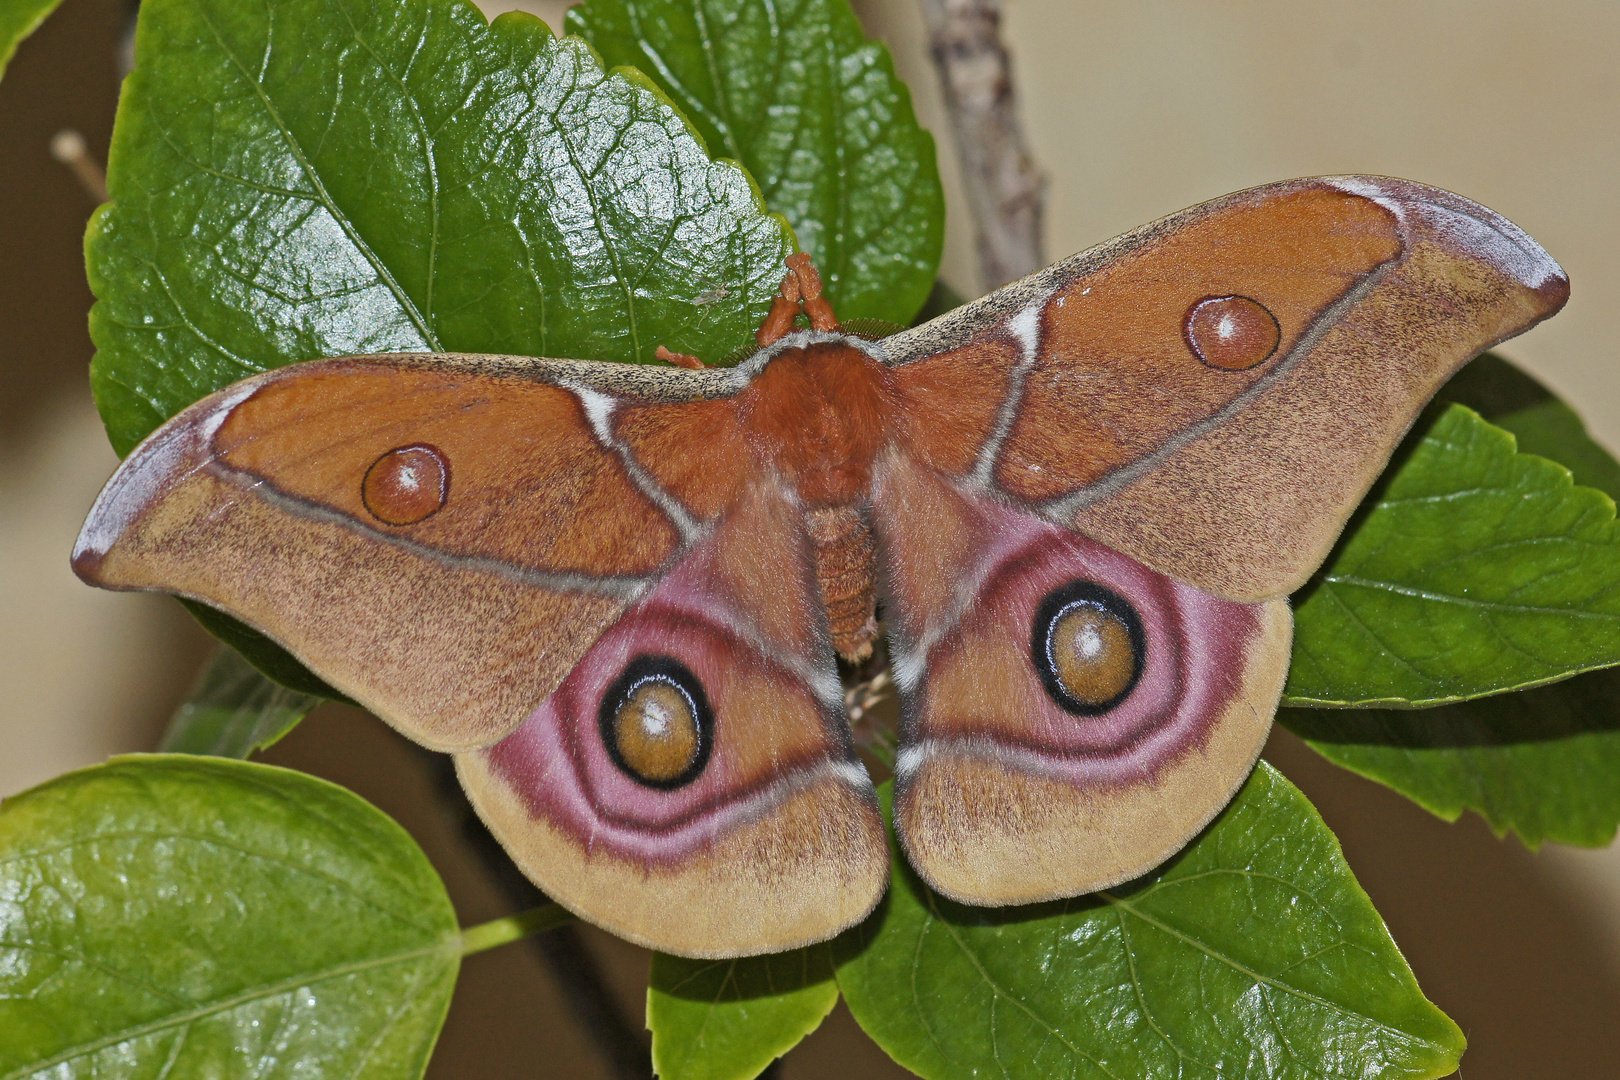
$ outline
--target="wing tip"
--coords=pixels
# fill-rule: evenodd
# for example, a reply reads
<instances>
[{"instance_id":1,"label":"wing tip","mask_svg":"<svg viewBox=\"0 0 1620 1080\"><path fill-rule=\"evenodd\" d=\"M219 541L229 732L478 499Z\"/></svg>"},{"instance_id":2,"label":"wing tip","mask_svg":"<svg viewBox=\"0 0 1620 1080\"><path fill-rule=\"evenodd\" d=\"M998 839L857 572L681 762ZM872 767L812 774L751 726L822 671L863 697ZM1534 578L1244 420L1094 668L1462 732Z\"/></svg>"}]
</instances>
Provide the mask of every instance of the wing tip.
<instances>
[{"instance_id":1,"label":"wing tip","mask_svg":"<svg viewBox=\"0 0 1620 1080\"><path fill-rule=\"evenodd\" d=\"M1482 262L1541 297L1542 318L1552 316L1567 302L1570 287L1567 274L1545 249L1516 224L1487 207L1443 189L1396 178L1357 175L1325 177L1319 181L1347 193L1369 199L1388 209L1403 226L1416 229L1423 237L1455 255Z\"/></svg>"},{"instance_id":2,"label":"wing tip","mask_svg":"<svg viewBox=\"0 0 1620 1080\"><path fill-rule=\"evenodd\" d=\"M162 424L127 456L97 496L78 535L69 563L77 576L88 584L105 588L129 588L108 574L109 557L120 542L135 529L140 518L179 480L207 464L215 434L231 411L262 385L263 377L248 378L200 401Z\"/></svg>"}]
</instances>

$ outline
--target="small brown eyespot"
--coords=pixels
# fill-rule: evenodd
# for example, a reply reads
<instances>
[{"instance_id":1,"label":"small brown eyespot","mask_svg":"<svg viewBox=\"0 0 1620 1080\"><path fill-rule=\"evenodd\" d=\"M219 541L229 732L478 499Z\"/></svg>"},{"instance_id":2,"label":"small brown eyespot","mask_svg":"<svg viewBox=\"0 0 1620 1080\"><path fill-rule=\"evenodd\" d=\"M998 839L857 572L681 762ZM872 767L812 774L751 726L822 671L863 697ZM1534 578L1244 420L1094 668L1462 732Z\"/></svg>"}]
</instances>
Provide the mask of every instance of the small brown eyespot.
<instances>
[{"instance_id":1,"label":"small brown eyespot","mask_svg":"<svg viewBox=\"0 0 1620 1080\"><path fill-rule=\"evenodd\" d=\"M599 711L600 734L611 759L630 778L646 786L661 789L677 788L691 782L702 772L712 748L713 716L700 683L686 666L667 656L641 655L632 660L603 697Z\"/></svg>"},{"instance_id":2,"label":"small brown eyespot","mask_svg":"<svg viewBox=\"0 0 1620 1080\"><path fill-rule=\"evenodd\" d=\"M440 510L447 501L450 480L449 463L441 451L427 444L415 444L390 450L379 457L368 469L362 482L362 500L367 510L380 521L395 526L416 524Z\"/></svg>"},{"instance_id":3,"label":"small brown eyespot","mask_svg":"<svg viewBox=\"0 0 1620 1080\"><path fill-rule=\"evenodd\" d=\"M1032 630L1031 658L1051 699L1066 711L1079 715L1094 715L1108 711L1127 698L1139 678L1145 653L1145 639L1139 615L1123 597L1091 581L1073 581L1050 592L1039 605Z\"/></svg>"},{"instance_id":4,"label":"small brown eyespot","mask_svg":"<svg viewBox=\"0 0 1620 1080\"><path fill-rule=\"evenodd\" d=\"M1270 311L1254 300L1242 296L1231 295L1203 299L1188 309L1184 325L1184 336L1191 350L1205 365L1221 370L1238 371L1249 369L1265 361L1275 352L1280 341L1280 325Z\"/></svg>"}]
</instances>

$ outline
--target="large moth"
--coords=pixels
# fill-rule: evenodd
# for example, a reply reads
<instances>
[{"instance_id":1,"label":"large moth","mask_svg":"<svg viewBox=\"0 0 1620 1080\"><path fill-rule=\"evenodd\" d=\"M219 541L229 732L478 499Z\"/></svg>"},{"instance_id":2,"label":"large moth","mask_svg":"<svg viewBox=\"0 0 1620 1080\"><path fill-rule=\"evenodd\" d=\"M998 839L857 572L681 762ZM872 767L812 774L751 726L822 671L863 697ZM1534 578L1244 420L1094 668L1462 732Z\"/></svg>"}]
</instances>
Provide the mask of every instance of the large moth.
<instances>
[{"instance_id":1,"label":"large moth","mask_svg":"<svg viewBox=\"0 0 1620 1080\"><path fill-rule=\"evenodd\" d=\"M1272 722L1290 658L1290 594L1319 564L1422 404L1467 359L1559 310L1569 291L1561 268L1515 225L1464 198L1403 181L1354 176L1296 181L1241 192L1163 219L910 330L874 342L842 331L805 260L791 262L753 355L733 368L655 367L479 355L364 355L296 364L240 381L171 418L127 458L93 507L73 557L79 576L104 588L168 590L213 605L268 633L329 682L423 745L452 753L471 801L517 862L555 900L620 935L672 953L724 958L824 940L867 915L886 889L889 861L877 800L853 745L834 658L865 655L884 623L903 712L893 818L911 864L940 893L972 904L1007 905L1082 894L1144 873L1175 852L1222 808L1250 770Z\"/></svg>"}]
</instances>

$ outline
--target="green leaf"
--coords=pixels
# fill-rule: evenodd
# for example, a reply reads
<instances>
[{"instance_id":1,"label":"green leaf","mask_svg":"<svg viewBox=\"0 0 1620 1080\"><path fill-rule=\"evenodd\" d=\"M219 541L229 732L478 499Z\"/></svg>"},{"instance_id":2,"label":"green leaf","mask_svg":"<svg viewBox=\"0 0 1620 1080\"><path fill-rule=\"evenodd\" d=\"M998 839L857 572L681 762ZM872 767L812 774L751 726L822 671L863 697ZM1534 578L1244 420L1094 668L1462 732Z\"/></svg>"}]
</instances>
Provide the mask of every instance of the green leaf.
<instances>
[{"instance_id":1,"label":"green leaf","mask_svg":"<svg viewBox=\"0 0 1620 1080\"><path fill-rule=\"evenodd\" d=\"M766 213L748 175L735 165L712 162L682 116L640 75L605 75L588 45L558 40L532 16L511 13L488 27L471 3L435 0L360 5L344 0L289 0L250 6L221 0L147 0L141 7L134 72L124 85L109 161L110 204L93 217L85 244L94 293L92 385L114 448L123 455L169 415L241 377L294 361L363 352L439 350L648 361L659 344L713 358L746 344L775 292L794 240L782 219ZM276 644L216 611L198 619L273 678L301 692L338 696ZM727 295L698 305L693 281L725 280Z\"/></svg>"},{"instance_id":2,"label":"green leaf","mask_svg":"<svg viewBox=\"0 0 1620 1080\"><path fill-rule=\"evenodd\" d=\"M1615 839L1620 813L1620 671L1603 669L1517 694L1489 697L1429 710L1282 710L1279 719L1327 759L1396 790L1442 818L1453 821L1466 809L1479 813L1500 836L1511 830L1532 848L1545 841L1602 847ZM1578 415L1538 382L1503 359L1487 354L1468 366L1441 391L1441 398L1468 405L1517 437L1519 451L1548 457L1570 468L1576 482L1620 496L1620 463L1588 436Z\"/></svg>"},{"instance_id":3,"label":"green leaf","mask_svg":"<svg viewBox=\"0 0 1620 1080\"><path fill-rule=\"evenodd\" d=\"M1548 458L1569 469L1576 484L1596 488L1615 498L1620 498L1620 462L1589 436L1580 417L1564 402L1553 399L1495 418L1491 421L1515 435L1519 452Z\"/></svg>"},{"instance_id":4,"label":"green leaf","mask_svg":"<svg viewBox=\"0 0 1620 1080\"><path fill-rule=\"evenodd\" d=\"M960 906L931 893L896 855L894 882L883 908L839 943L850 950L838 967L838 984L859 1023L896 1061L930 1079L979 1076L1104 1078L1214 1077L1440 1077L1455 1069L1465 1041L1459 1029L1424 997L1374 908L1345 864L1338 843L1301 793L1262 763L1228 809L1179 856L1136 883L1088 897L1025 908L989 909Z\"/></svg>"},{"instance_id":5,"label":"green leaf","mask_svg":"<svg viewBox=\"0 0 1620 1080\"><path fill-rule=\"evenodd\" d=\"M794 241L783 220L767 214L747 174L734 164L712 162L684 119L649 82L635 73L607 75L584 41L558 40L533 16L510 13L489 26L466 0L405 0L383 4L312 0L247 5L223 0L150 0L142 5L134 72L125 84L109 160L110 205L94 218L87 240L97 354L92 382L115 447L124 454L161 420L213 390L257 371L322 356L385 351L462 351L651 362L656 345L717 358L746 343L775 292ZM725 281L728 294L704 305L692 302L702 280Z\"/></svg>"},{"instance_id":6,"label":"green leaf","mask_svg":"<svg viewBox=\"0 0 1620 1080\"><path fill-rule=\"evenodd\" d=\"M62 0L0 0L0 77L2 77L20 42L34 32L38 27L56 8Z\"/></svg>"},{"instance_id":7,"label":"green leaf","mask_svg":"<svg viewBox=\"0 0 1620 1080\"><path fill-rule=\"evenodd\" d=\"M405 831L356 795L302 773L250 763L182 755L141 755L74 772L4 802L0 814L0 1077L262 1078L316 1076L411 1078L421 1076L443 1020L459 965L460 937L449 898L427 859Z\"/></svg>"},{"instance_id":8,"label":"green leaf","mask_svg":"<svg viewBox=\"0 0 1620 1080\"><path fill-rule=\"evenodd\" d=\"M881 45L867 41L846 0L589 0L568 13L566 28L590 41L609 64L633 66L652 78L691 119L712 152L741 162L756 178L769 208L785 215L822 272L829 296L840 319L875 318L905 325L919 310L932 287L943 244L944 208L932 137L916 123L906 86L894 74L891 58Z\"/></svg>"},{"instance_id":9,"label":"green leaf","mask_svg":"<svg viewBox=\"0 0 1620 1080\"><path fill-rule=\"evenodd\" d=\"M226 646L235 650L255 669L282 686L297 693L339 701L349 701L347 697L329 686L307 669L294 657L266 635L208 605L178 597L180 602L203 627Z\"/></svg>"},{"instance_id":10,"label":"green leaf","mask_svg":"<svg viewBox=\"0 0 1620 1080\"><path fill-rule=\"evenodd\" d=\"M301 721L323 699L286 688L265 676L228 645L220 645L186 700L176 712L160 744L160 751L244 758L275 743Z\"/></svg>"},{"instance_id":11,"label":"green leaf","mask_svg":"<svg viewBox=\"0 0 1620 1080\"><path fill-rule=\"evenodd\" d=\"M1511 830L1532 848L1547 840L1586 846L1606 846L1615 839L1620 816L1620 669L1608 668L1516 694L1488 697L1431 710L1283 710L1278 718L1327 759L1396 790L1445 820L1456 820L1465 809L1479 813L1499 836Z\"/></svg>"},{"instance_id":12,"label":"green leaf","mask_svg":"<svg viewBox=\"0 0 1620 1080\"><path fill-rule=\"evenodd\" d=\"M1620 499L1620 462L1589 436L1578 414L1532 376L1500 356L1487 352L1468 364L1441 389L1436 399L1461 404L1475 410L1486 420L1515 434L1519 452L1550 458L1570 469L1576 484L1596 488Z\"/></svg>"},{"instance_id":13,"label":"green leaf","mask_svg":"<svg viewBox=\"0 0 1620 1080\"><path fill-rule=\"evenodd\" d=\"M1454 403L1430 414L1362 510L1318 577L1296 599L1296 639L1284 704L1318 706L1435 705L1551 682L1579 672L1620 663L1620 534L1612 498L1594 489L1574 486L1567 468L1538 457L1515 453L1514 437Z\"/></svg>"},{"instance_id":14,"label":"green leaf","mask_svg":"<svg viewBox=\"0 0 1620 1080\"><path fill-rule=\"evenodd\" d=\"M646 1019L653 1036L653 1064L661 1080L750 1080L817 1028L834 1007L839 997L826 945L819 945L772 955L733 960L695 960L654 953Z\"/></svg>"}]
</instances>

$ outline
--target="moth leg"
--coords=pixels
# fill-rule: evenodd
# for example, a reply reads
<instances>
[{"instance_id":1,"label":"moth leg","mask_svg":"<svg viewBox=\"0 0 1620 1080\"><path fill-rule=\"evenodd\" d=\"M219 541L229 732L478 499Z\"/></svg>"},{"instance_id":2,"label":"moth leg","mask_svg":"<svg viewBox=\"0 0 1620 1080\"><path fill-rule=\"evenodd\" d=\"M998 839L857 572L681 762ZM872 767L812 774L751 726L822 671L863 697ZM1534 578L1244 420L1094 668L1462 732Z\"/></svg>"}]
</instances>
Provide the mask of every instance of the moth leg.
<instances>
[{"instance_id":1,"label":"moth leg","mask_svg":"<svg viewBox=\"0 0 1620 1080\"><path fill-rule=\"evenodd\" d=\"M803 308L810 321L811 328L818 331L832 331L838 329L838 321L829 302L822 295L822 283L817 270L807 253L799 252L785 260L792 274L797 280L799 293L802 297Z\"/></svg>"},{"instance_id":2,"label":"moth leg","mask_svg":"<svg viewBox=\"0 0 1620 1080\"><path fill-rule=\"evenodd\" d=\"M756 332L756 341L760 347L769 346L792 331L795 319L800 310L805 313L814 331L833 331L838 329L838 321L829 302L822 295L822 281L807 252L799 252L786 259L788 271L767 315Z\"/></svg>"},{"instance_id":3,"label":"moth leg","mask_svg":"<svg viewBox=\"0 0 1620 1080\"><path fill-rule=\"evenodd\" d=\"M706 365L701 359L693 355L673 352L660 344L655 351L656 358L680 367L695 370L703 369Z\"/></svg>"},{"instance_id":4,"label":"moth leg","mask_svg":"<svg viewBox=\"0 0 1620 1080\"><path fill-rule=\"evenodd\" d=\"M798 277L790 270L784 279L767 315L756 332L756 341L760 347L767 347L792 331L795 319L801 308L801 303Z\"/></svg>"}]
</instances>

